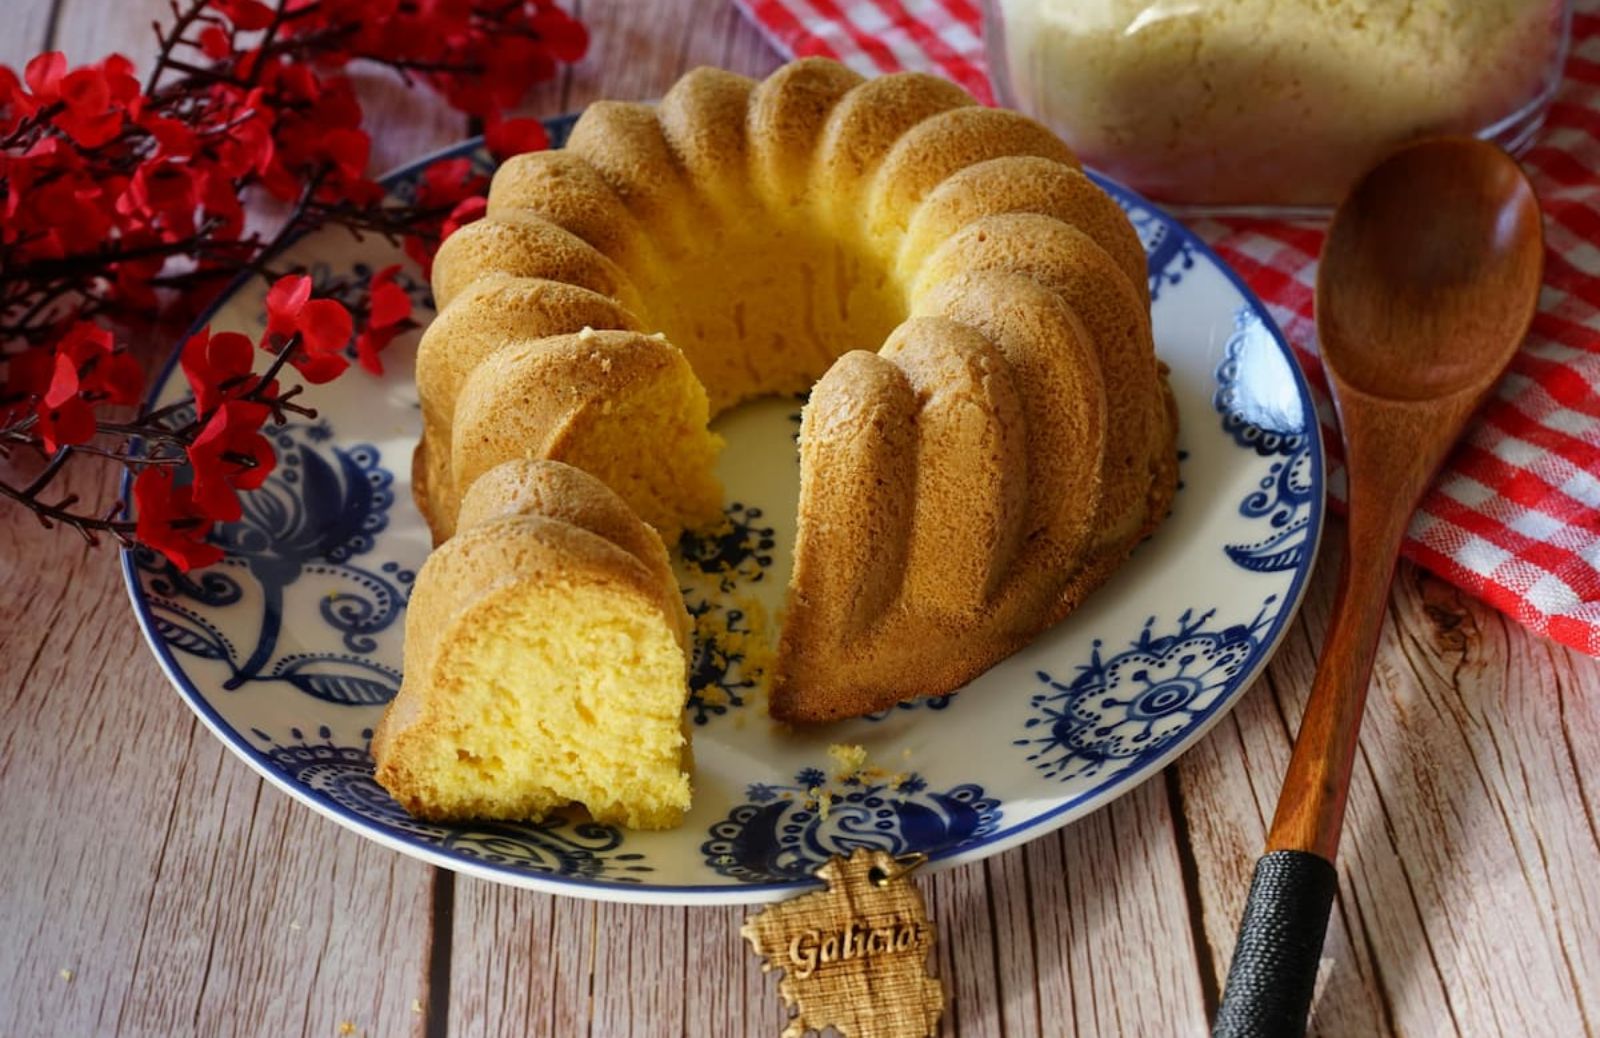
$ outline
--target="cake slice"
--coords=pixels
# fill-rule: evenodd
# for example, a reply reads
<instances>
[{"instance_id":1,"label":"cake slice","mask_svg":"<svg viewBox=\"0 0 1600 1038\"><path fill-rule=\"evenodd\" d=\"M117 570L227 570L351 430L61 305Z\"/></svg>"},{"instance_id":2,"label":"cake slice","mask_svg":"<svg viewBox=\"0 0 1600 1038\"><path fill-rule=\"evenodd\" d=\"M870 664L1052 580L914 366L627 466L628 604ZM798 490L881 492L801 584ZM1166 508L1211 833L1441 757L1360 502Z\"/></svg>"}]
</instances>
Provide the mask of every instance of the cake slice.
<instances>
[{"instance_id":1,"label":"cake slice","mask_svg":"<svg viewBox=\"0 0 1600 1038\"><path fill-rule=\"evenodd\" d=\"M646 830L678 825L691 800L686 727L688 619L660 537L598 480L573 467L549 460L519 460L502 464L475 481L462 503L457 534L432 554L418 575L406 621L404 681L371 740L377 780L410 814L433 821L476 819L534 820L565 804L582 804L596 821Z\"/></svg>"}]
</instances>

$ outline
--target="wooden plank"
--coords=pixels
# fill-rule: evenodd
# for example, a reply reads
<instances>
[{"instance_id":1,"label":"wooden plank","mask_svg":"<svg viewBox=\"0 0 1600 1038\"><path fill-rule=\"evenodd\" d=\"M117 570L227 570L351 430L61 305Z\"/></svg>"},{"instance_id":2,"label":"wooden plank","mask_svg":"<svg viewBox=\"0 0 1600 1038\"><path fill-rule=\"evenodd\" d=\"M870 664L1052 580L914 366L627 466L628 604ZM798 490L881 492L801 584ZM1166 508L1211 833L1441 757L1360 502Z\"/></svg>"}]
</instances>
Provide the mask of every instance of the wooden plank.
<instances>
[{"instance_id":1,"label":"wooden plank","mask_svg":"<svg viewBox=\"0 0 1600 1038\"><path fill-rule=\"evenodd\" d=\"M1206 1030L1206 1014L1174 828L1164 784L1158 779L1146 783L1102 812L1087 817L1062 834L1063 854L1060 873L1032 870L1036 906L1065 895L1066 913L1062 928L1068 941L1065 954L1071 984L1075 1033L1086 1038L1106 1034L1198 1034ZM1045 971L1047 949L1040 948L1041 972ZM1127 977L1141 975L1141 982L1128 986Z\"/></svg>"},{"instance_id":2,"label":"wooden plank","mask_svg":"<svg viewBox=\"0 0 1600 1038\"><path fill-rule=\"evenodd\" d=\"M1592 1034L1600 975L1600 859L1591 795L1600 733L1600 663L1534 638L1499 614L1412 566L1402 566L1375 672L1340 861L1341 894L1314 1023L1319 1034L1441 1033ZM1328 612L1338 549L1333 535L1297 627L1263 683L1207 743L1179 764L1185 810L1200 872L1205 929L1219 976L1225 971L1251 866L1273 804Z\"/></svg>"},{"instance_id":3,"label":"wooden plank","mask_svg":"<svg viewBox=\"0 0 1600 1038\"><path fill-rule=\"evenodd\" d=\"M654 0L648 4L621 0L583 0L577 7L590 30L591 46L586 59L574 68L569 86L562 100L565 110L577 111L596 99L658 99L684 72L701 65L713 65L758 78L778 67L782 60L730 3L708 4L700 0Z\"/></svg>"},{"instance_id":4,"label":"wooden plank","mask_svg":"<svg viewBox=\"0 0 1600 1038\"><path fill-rule=\"evenodd\" d=\"M120 53L131 60L140 74L145 73L158 50L152 25L155 20L170 21L170 13L166 0L128 0L111 5L95 0L57 0L56 30L53 48L64 52L69 64L77 65L99 60L112 53Z\"/></svg>"},{"instance_id":5,"label":"wooden plank","mask_svg":"<svg viewBox=\"0 0 1600 1038\"><path fill-rule=\"evenodd\" d=\"M420 1033L420 1018L410 1011L411 999L425 999L431 869L387 852L294 804L257 778L192 717L160 673L131 620L114 551L88 549L69 534L42 530L30 516L9 508L0 514L0 790L0 830L16 835L9 853L0 856L0 914L7 937L0 946L0 1035L238 1032L243 1020L262 1033L333 1033L343 1020L382 1034ZM77 478L71 488L94 494L98 480Z\"/></svg>"},{"instance_id":6,"label":"wooden plank","mask_svg":"<svg viewBox=\"0 0 1600 1038\"><path fill-rule=\"evenodd\" d=\"M0 65L10 66L20 75L27 61L50 46L51 16L58 0L9 0L6 6L6 31L0 35Z\"/></svg>"}]
</instances>

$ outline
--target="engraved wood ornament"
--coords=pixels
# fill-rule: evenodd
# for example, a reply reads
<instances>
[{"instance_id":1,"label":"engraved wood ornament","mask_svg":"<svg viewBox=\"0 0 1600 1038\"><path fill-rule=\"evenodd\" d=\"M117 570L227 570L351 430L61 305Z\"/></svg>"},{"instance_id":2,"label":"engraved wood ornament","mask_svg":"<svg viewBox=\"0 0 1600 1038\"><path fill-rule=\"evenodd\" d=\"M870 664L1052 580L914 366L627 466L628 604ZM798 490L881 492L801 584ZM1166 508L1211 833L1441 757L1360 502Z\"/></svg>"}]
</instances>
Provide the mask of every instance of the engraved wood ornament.
<instances>
[{"instance_id":1,"label":"engraved wood ornament","mask_svg":"<svg viewBox=\"0 0 1600 1038\"><path fill-rule=\"evenodd\" d=\"M793 1014L781 1038L795 1038L831 1027L846 1038L924 1038L934 1033L945 1002L942 985L927 972L935 935L921 893L906 875L927 859L922 855L899 859L881 850L858 849L847 859L835 856L815 871L828 889L779 903L747 919L740 932L764 960L763 970L784 970L778 992Z\"/></svg>"}]
</instances>

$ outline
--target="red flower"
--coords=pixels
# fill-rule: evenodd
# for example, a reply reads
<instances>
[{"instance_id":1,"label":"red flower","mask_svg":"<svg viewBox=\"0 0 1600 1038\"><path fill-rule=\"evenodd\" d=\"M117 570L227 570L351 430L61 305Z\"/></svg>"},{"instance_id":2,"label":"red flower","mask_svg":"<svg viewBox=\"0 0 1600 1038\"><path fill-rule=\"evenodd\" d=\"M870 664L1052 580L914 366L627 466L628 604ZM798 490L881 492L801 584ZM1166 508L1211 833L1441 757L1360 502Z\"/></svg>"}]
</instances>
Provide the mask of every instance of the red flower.
<instances>
[{"instance_id":1,"label":"red flower","mask_svg":"<svg viewBox=\"0 0 1600 1038\"><path fill-rule=\"evenodd\" d=\"M356 340L357 357L362 367L375 374L382 374L383 369L379 353L399 334L411 326L410 318L412 309L410 297L395 280L401 266L397 264L385 268L374 275L371 281L367 321Z\"/></svg>"},{"instance_id":2,"label":"red flower","mask_svg":"<svg viewBox=\"0 0 1600 1038\"><path fill-rule=\"evenodd\" d=\"M40 163L42 175L54 172L56 176L27 191L20 203L16 221L20 233L37 235L29 252L34 256L58 256L95 250L107 240L114 225L114 214L101 187L79 171L56 167L47 160Z\"/></svg>"},{"instance_id":3,"label":"red flower","mask_svg":"<svg viewBox=\"0 0 1600 1038\"><path fill-rule=\"evenodd\" d=\"M272 133L274 119L271 111L260 101L260 90L253 92L242 102L236 119L223 139L216 143L217 167L230 177L237 178L251 172L264 175L272 167L276 157L276 148Z\"/></svg>"},{"instance_id":4,"label":"red flower","mask_svg":"<svg viewBox=\"0 0 1600 1038\"><path fill-rule=\"evenodd\" d=\"M344 371L349 363L342 354L353 333L353 322L347 308L333 299L311 299L311 279L304 275L289 275L278 280L267 293L268 336L284 339L298 334L300 340L289 360L307 381L317 384L329 381Z\"/></svg>"},{"instance_id":5,"label":"red flower","mask_svg":"<svg viewBox=\"0 0 1600 1038\"><path fill-rule=\"evenodd\" d=\"M257 379L247 377L252 373L255 345L246 335L230 332L211 333L209 326L204 326L184 343L180 357L180 365L194 393L198 412L204 415L228 400L242 396L256 388ZM266 388L269 395L276 395L276 383Z\"/></svg>"},{"instance_id":6,"label":"red flower","mask_svg":"<svg viewBox=\"0 0 1600 1038\"><path fill-rule=\"evenodd\" d=\"M84 443L93 437L96 428L92 408L80 395L81 386L76 367L70 358L58 352L54 359L51 382L36 408L37 426L44 450L52 455L63 446Z\"/></svg>"},{"instance_id":7,"label":"red flower","mask_svg":"<svg viewBox=\"0 0 1600 1038\"><path fill-rule=\"evenodd\" d=\"M266 28L273 20L273 10L259 0L212 0L210 7L227 19L238 29L245 31L252 31Z\"/></svg>"},{"instance_id":8,"label":"red flower","mask_svg":"<svg viewBox=\"0 0 1600 1038\"><path fill-rule=\"evenodd\" d=\"M80 68L64 76L60 82L60 95L65 107L53 118L53 123L85 148L97 147L113 139L121 131L124 115L122 110L114 105L109 79L102 69Z\"/></svg>"},{"instance_id":9,"label":"red flower","mask_svg":"<svg viewBox=\"0 0 1600 1038\"><path fill-rule=\"evenodd\" d=\"M110 332L90 322L76 322L51 347L36 347L8 358L7 394L37 401L32 405L44 451L52 453L67 445L86 443L96 433L94 406L100 403L136 404L142 392L143 374L137 362L124 351L116 349Z\"/></svg>"},{"instance_id":10,"label":"red flower","mask_svg":"<svg viewBox=\"0 0 1600 1038\"><path fill-rule=\"evenodd\" d=\"M360 130L345 128L337 128L320 137L320 144L323 155L339 174L349 178L360 178L364 172L370 155L371 142L369 136Z\"/></svg>"},{"instance_id":11,"label":"red flower","mask_svg":"<svg viewBox=\"0 0 1600 1038\"><path fill-rule=\"evenodd\" d=\"M134 482L133 494L136 511L135 537L141 543L160 552L184 571L213 564L223 557L222 549L205 541L214 521L197 508L191 486L177 486L172 472L166 467L151 466L141 470Z\"/></svg>"},{"instance_id":12,"label":"red flower","mask_svg":"<svg viewBox=\"0 0 1600 1038\"><path fill-rule=\"evenodd\" d=\"M29 61L24 70L24 78L37 103L42 105L51 103L58 99L60 82L66 72L66 60L64 54L56 50L39 54Z\"/></svg>"},{"instance_id":13,"label":"red flower","mask_svg":"<svg viewBox=\"0 0 1600 1038\"><path fill-rule=\"evenodd\" d=\"M440 239L446 238L461 226L481 219L486 214L487 198L482 196L473 196L463 200L454 207L442 225Z\"/></svg>"},{"instance_id":14,"label":"red flower","mask_svg":"<svg viewBox=\"0 0 1600 1038\"><path fill-rule=\"evenodd\" d=\"M259 431L270 415L270 410L264 405L231 400L222 404L206 423L187 451L193 475L192 496L195 506L207 517L224 521L236 521L242 512L237 491L258 489L274 469L276 460L269 441Z\"/></svg>"},{"instance_id":15,"label":"red flower","mask_svg":"<svg viewBox=\"0 0 1600 1038\"><path fill-rule=\"evenodd\" d=\"M166 117L147 111L140 111L135 117L136 124L150 134L158 143L160 156L187 157L192 156L198 147L198 136L194 129L181 120Z\"/></svg>"},{"instance_id":16,"label":"red flower","mask_svg":"<svg viewBox=\"0 0 1600 1038\"><path fill-rule=\"evenodd\" d=\"M138 165L126 190L116 202L116 211L140 224L158 227L164 240L178 240L194 232L196 210L199 205L199 191L190 165L165 159L153 159Z\"/></svg>"},{"instance_id":17,"label":"red flower","mask_svg":"<svg viewBox=\"0 0 1600 1038\"><path fill-rule=\"evenodd\" d=\"M214 61L218 61L228 56L233 51L233 41L229 34L218 25L208 25L199 34L200 49L204 55Z\"/></svg>"},{"instance_id":18,"label":"red flower","mask_svg":"<svg viewBox=\"0 0 1600 1038\"><path fill-rule=\"evenodd\" d=\"M96 402L103 400L114 404L131 405L139 402L143 387L143 372L135 359L125 351L116 349L111 332L86 320L70 325L56 346L57 355L68 359L80 380L82 391Z\"/></svg>"},{"instance_id":19,"label":"red flower","mask_svg":"<svg viewBox=\"0 0 1600 1038\"><path fill-rule=\"evenodd\" d=\"M432 162L423 172L417 191L417 203L423 208L436 208L457 203L463 199L482 192L489 182L487 177L473 173L470 160L464 156Z\"/></svg>"},{"instance_id":20,"label":"red flower","mask_svg":"<svg viewBox=\"0 0 1600 1038\"><path fill-rule=\"evenodd\" d=\"M14 71L8 66L0 65L0 131L9 134L25 119L37 111L38 103L24 87Z\"/></svg>"},{"instance_id":21,"label":"red flower","mask_svg":"<svg viewBox=\"0 0 1600 1038\"><path fill-rule=\"evenodd\" d=\"M496 111L488 117L485 124L485 142L493 155L501 161L511 156L544 149L549 145L548 135L541 120L530 118L505 119Z\"/></svg>"},{"instance_id":22,"label":"red flower","mask_svg":"<svg viewBox=\"0 0 1600 1038\"><path fill-rule=\"evenodd\" d=\"M583 59L589 43L587 27L560 8L543 7L532 17L531 22L541 41L551 48L551 52L556 60L567 63L573 63Z\"/></svg>"}]
</instances>

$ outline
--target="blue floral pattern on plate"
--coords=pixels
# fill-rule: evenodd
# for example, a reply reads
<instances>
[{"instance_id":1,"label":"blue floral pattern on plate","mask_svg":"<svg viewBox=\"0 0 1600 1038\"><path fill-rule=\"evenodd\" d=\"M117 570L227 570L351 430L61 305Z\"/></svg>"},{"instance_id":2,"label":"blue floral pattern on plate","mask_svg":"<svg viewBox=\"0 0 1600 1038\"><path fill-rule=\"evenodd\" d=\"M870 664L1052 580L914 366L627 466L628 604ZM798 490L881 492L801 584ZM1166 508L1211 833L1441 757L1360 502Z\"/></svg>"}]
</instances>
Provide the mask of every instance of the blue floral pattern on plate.
<instances>
[{"instance_id":1,"label":"blue floral pattern on plate","mask_svg":"<svg viewBox=\"0 0 1600 1038\"><path fill-rule=\"evenodd\" d=\"M981 785L969 782L944 791L931 791L923 778L914 772L874 779L852 776L832 784L822 769L810 766L797 772L792 784L752 783L746 791L746 800L710 829L710 838L701 846L707 862L718 874L751 884L804 880L831 855L849 855L857 848L879 849L898 854L914 851L934 852L958 849L997 830L1002 814L999 801L986 795Z\"/></svg>"},{"instance_id":2,"label":"blue floral pattern on plate","mask_svg":"<svg viewBox=\"0 0 1600 1038\"><path fill-rule=\"evenodd\" d=\"M1277 598L1271 597L1251 623L1221 627L1214 623L1214 611L1183 611L1172 628L1158 635L1154 615L1128 646L1108 655L1097 639L1090 660L1068 681L1042 671L1036 677L1048 690L1031 697L1034 714L1024 725L1032 734L1015 742L1028 750L1027 759L1051 779L1103 778L1132 769L1155 758L1209 716L1259 648L1258 637L1276 614Z\"/></svg>"},{"instance_id":3,"label":"blue floral pattern on plate","mask_svg":"<svg viewBox=\"0 0 1600 1038\"><path fill-rule=\"evenodd\" d=\"M266 733L255 729L251 734L265 746L265 758L291 783L314 791L359 816L379 819L429 845L487 864L539 874L593 879L603 877L612 882L641 883L640 874L653 871L642 854L620 851L625 835L615 827L557 816L538 823L473 823L461 825L435 825L412 818L373 780L373 759L364 747L334 745L331 731L325 727L317 732L321 741L309 742L298 728L289 729L290 742L279 743ZM370 739L371 731L362 731L363 739Z\"/></svg>"},{"instance_id":4,"label":"blue floral pattern on plate","mask_svg":"<svg viewBox=\"0 0 1600 1038\"><path fill-rule=\"evenodd\" d=\"M260 490L242 496L243 518L220 529L213 539L228 552L223 564L190 577L163 557L143 547L134 552L135 565L147 575L148 608L155 614L162 638L182 652L226 662L232 671L221 687L231 692L253 682L283 682L312 697L339 705L385 704L399 690L400 670L373 657L377 635L400 619L414 573L391 560L371 569L353 561L373 551L394 500L392 474L381 465L377 448L365 443L345 448L332 444L332 429L324 422L283 426L274 437L281 464ZM338 637L310 652L283 652L280 643L287 592L309 575L325 590L315 605L327 632ZM216 621L218 612L234 607L256 609L260 617L253 646L237 646ZM250 580L257 592L247 597L239 580Z\"/></svg>"},{"instance_id":5,"label":"blue floral pattern on plate","mask_svg":"<svg viewBox=\"0 0 1600 1038\"><path fill-rule=\"evenodd\" d=\"M1261 532L1256 540L1226 545L1228 556L1243 568L1258 572L1294 571L1306 563L1311 540L1313 510L1320 507L1322 490L1313 448L1321 444L1314 415L1297 399L1282 392L1283 373L1272 374L1275 344L1258 311L1242 306L1235 317L1235 329L1224 347L1224 357L1216 372L1217 388L1213 402L1223 419L1223 428L1237 444L1270 461L1255 490L1239 504L1240 516L1257 521L1252 528Z\"/></svg>"},{"instance_id":6,"label":"blue floral pattern on plate","mask_svg":"<svg viewBox=\"0 0 1600 1038\"><path fill-rule=\"evenodd\" d=\"M426 860L504 882L612 899L684 903L764 901L796 890L826 856L861 846L928 851L938 864L977 859L1095 809L1163 766L1227 710L1270 656L1304 588L1322 520L1323 462L1310 398L1286 345L1251 295L1190 233L1141 199L1101 179L1128 214L1148 254L1155 334L1180 410L1183 491L1165 527L1077 614L955 695L932 697L819 731L789 731L767 720L763 684L768 660L754 639L775 634L794 527L773 452L794 445L794 402L776 400L772 427L750 443L761 480L742 470L723 473L732 504L727 527L685 539L677 568L697 629L688 720L695 737L695 808L678 830L629 833L573 816L532 823L431 824L411 818L374 783L367 740L400 681L404 607L430 539L407 497L417 404L409 367L413 332L388 350L381 380L358 370L307 395L324 417L281 430L279 468L263 491L245 498L245 519L220 531L224 563L186 576L144 551L123 556L136 614L157 657L191 707L240 755L270 781L338 822ZM352 242L336 234L304 239L293 254L326 290L360 284L371 272L403 259L383 241ZM206 320L219 328L260 328L262 286L238 285ZM871 763L851 778L831 780L816 764L832 743L860 743ZM399 279L425 316L432 305L424 278L408 264ZM163 404L181 396L183 379L170 362L158 393ZM397 195L413 191L422 162L388 179ZM484 152L471 142L447 153L489 170ZM558 145L571 120L551 124Z\"/></svg>"}]
</instances>

